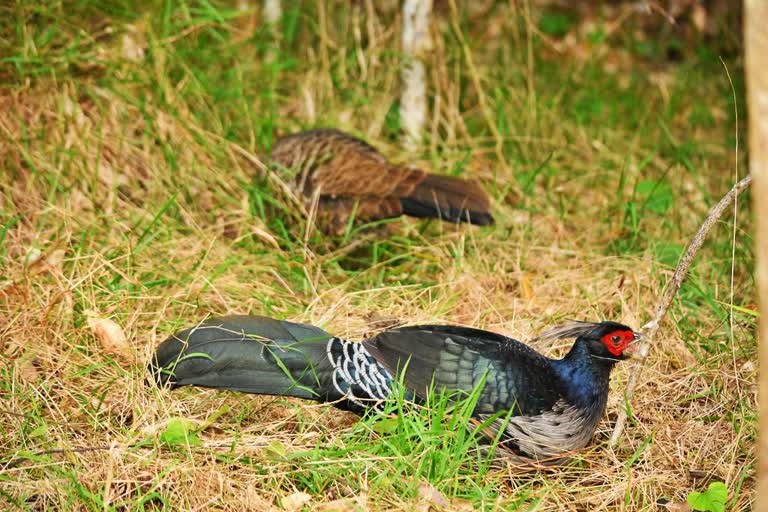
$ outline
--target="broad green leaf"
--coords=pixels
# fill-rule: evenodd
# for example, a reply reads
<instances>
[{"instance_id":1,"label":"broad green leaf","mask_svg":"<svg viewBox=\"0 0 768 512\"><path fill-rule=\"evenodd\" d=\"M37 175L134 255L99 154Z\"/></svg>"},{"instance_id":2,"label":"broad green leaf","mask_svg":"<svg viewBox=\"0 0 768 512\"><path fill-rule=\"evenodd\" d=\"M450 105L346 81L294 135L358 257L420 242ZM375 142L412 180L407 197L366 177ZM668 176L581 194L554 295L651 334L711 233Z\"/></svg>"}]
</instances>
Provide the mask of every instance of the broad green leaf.
<instances>
[{"instance_id":1,"label":"broad green leaf","mask_svg":"<svg viewBox=\"0 0 768 512\"><path fill-rule=\"evenodd\" d=\"M667 242L663 241L656 244L655 249L656 259L667 266L676 267L685 248L680 244L673 242Z\"/></svg>"},{"instance_id":2,"label":"broad green leaf","mask_svg":"<svg viewBox=\"0 0 768 512\"><path fill-rule=\"evenodd\" d=\"M160 440L170 446L187 445L201 445L202 442L195 431L195 426L193 422L179 418L173 418L168 423L165 429L160 436Z\"/></svg>"},{"instance_id":3,"label":"broad green leaf","mask_svg":"<svg viewBox=\"0 0 768 512\"><path fill-rule=\"evenodd\" d=\"M637 183L636 192L639 198L641 198L646 208L657 214L663 215L672 205L674 201L674 195L671 186L664 180L641 180Z\"/></svg>"},{"instance_id":4,"label":"broad green leaf","mask_svg":"<svg viewBox=\"0 0 768 512\"><path fill-rule=\"evenodd\" d=\"M728 493L726 486L723 482L714 482L709 485L707 490L703 492L691 491L687 498L687 502L694 510L708 512L724 512Z\"/></svg>"},{"instance_id":5,"label":"broad green leaf","mask_svg":"<svg viewBox=\"0 0 768 512\"><path fill-rule=\"evenodd\" d=\"M383 418L376 421L373 425L373 430L379 434L388 434L396 431L398 426L398 422L397 418Z\"/></svg>"},{"instance_id":6,"label":"broad green leaf","mask_svg":"<svg viewBox=\"0 0 768 512\"><path fill-rule=\"evenodd\" d=\"M574 17L566 13L546 13L541 16L539 23L539 28L543 33L559 37L566 35L574 25L575 21Z\"/></svg>"},{"instance_id":7,"label":"broad green leaf","mask_svg":"<svg viewBox=\"0 0 768 512\"><path fill-rule=\"evenodd\" d=\"M264 449L264 453L266 457L272 460L284 460L287 455L287 450L284 444L278 440L272 440Z\"/></svg>"}]
</instances>

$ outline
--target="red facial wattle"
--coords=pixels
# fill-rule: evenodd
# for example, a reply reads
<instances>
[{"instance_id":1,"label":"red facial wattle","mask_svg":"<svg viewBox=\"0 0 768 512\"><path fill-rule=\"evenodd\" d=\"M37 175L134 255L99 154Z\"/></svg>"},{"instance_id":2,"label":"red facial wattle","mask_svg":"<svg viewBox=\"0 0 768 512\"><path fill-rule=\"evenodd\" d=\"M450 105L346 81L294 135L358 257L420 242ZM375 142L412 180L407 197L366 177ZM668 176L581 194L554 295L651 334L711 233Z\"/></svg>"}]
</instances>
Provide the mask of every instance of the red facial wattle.
<instances>
[{"instance_id":1,"label":"red facial wattle","mask_svg":"<svg viewBox=\"0 0 768 512\"><path fill-rule=\"evenodd\" d=\"M602 336L601 339L610 353L616 356L619 356L635 338L635 333L630 330L616 330Z\"/></svg>"}]
</instances>

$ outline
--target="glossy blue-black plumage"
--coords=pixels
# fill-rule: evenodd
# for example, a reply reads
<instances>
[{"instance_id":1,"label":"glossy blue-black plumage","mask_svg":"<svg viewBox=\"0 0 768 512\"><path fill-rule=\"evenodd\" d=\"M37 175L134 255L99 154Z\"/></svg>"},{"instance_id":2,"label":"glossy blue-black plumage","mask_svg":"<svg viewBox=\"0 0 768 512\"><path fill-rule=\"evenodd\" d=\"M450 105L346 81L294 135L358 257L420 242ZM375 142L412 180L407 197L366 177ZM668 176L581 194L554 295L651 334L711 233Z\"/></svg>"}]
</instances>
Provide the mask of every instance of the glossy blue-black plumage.
<instances>
[{"instance_id":1,"label":"glossy blue-black plumage","mask_svg":"<svg viewBox=\"0 0 768 512\"><path fill-rule=\"evenodd\" d=\"M591 429L578 438L588 440L607 403L609 375L614 364L625 356L612 354L601 339L615 330L632 332L628 327L613 322L575 323L555 331L551 337L577 337L573 347L563 359L550 359L517 340L488 331L449 325L424 325L389 329L359 344L337 338L314 326L254 316L231 316L211 319L171 336L159 346L150 367L158 382L174 386L195 385L230 389L254 393L283 395L332 402L339 407L360 412L387 399L393 388L393 376L401 376L411 399L422 400L434 388L467 393L484 381L475 411L478 417L508 410L516 417L544 418L551 423L552 416L567 411L568 418L577 418L574 428ZM543 446L538 433L532 438L511 439L510 446ZM508 436L525 435L525 424L517 422Z\"/></svg>"}]
</instances>

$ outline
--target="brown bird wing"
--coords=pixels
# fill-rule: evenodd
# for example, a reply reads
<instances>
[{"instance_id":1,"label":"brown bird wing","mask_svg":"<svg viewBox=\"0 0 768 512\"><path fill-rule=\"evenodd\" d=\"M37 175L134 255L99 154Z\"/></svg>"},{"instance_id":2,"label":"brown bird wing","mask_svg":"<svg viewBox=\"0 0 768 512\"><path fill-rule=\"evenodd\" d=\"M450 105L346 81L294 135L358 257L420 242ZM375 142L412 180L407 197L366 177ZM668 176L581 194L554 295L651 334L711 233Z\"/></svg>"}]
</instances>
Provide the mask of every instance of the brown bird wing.
<instances>
[{"instance_id":1,"label":"brown bird wing","mask_svg":"<svg viewBox=\"0 0 768 512\"><path fill-rule=\"evenodd\" d=\"M319 167L312 178L313 183L315 188L320 190L322 195L338 196L342 195L353 196L393 197L397 198L407 196L427 176L424 171L377 162L367 156L356 154L354 155L340 155L326 166Z\"/></svg>"},{"instance_id":2,"label":"brown bird wing","mask_svg":"<svg viewBox=\"0 0 768 512\"><path fill-rule=\"evenodd\" d=\"M372 145L336 129L323 128L282 137L273 145L272 160L276 167L284 172L301 194L310 199L316 194L320 195L321 206L333 210L328 215L330 219L342 219L343 212L350 213L356 204L356 217L371 220L393 217L404 213L416 217L435 217L454 222L465 222L482 225L493 223L488 196L477 183L456 177L429 174L422 170L390 163Z\"/></svg>"},{"instance_id":3,"label":"brown bird wing","mask_svg":"<svg viewBox=\"0 0 768 512\"><path fill-rule=\"evenodd\" d=\"M363 221L370 221L401 216L403 212L399 198L370 196L331 198L327 196L319 198L318 216L325 231L335 234L343 234L347 228L350 216L354 214L355 219Z\"/></svg>"},{"instance_id":4,"label":"brown bird wing","mask_svg":"<svg viewBox=\"0 0 768 512\"><path fill-rule=\"evenodd\" d=\"M272 159L275 164L293 176L297 187L304 195L310 196L319 190L321 195L334 197L345 196L401 197L409 194L427 175L424 171L390 164L374 147L361 140L335 129L316 129L284 137L275 142L272 152Z\"/></svg>"}]
</instances>

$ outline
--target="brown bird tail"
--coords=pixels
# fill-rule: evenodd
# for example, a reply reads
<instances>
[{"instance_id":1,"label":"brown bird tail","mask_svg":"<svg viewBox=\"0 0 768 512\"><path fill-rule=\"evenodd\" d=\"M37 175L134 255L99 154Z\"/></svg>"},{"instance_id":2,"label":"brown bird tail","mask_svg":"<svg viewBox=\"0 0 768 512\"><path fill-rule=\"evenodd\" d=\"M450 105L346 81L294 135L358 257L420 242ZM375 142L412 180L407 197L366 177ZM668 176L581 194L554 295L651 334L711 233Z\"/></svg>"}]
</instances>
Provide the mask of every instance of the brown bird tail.
<instances>
[{"instance_id":1,"label":"brown bird tail","mask_svg":"<svg viewBox=\"0 0 768 512\"><path fill-rule=\"evenodd\" d=\"M488 225L493 224L494 220L490 212L489 198L485 192L476 182L450 176L442 175L427 174L424 180L419 183L409 195L399 198L404 214L416 217L423 217L438 218L456 223L467 222L478 225Z\"/></svg>"}]
</instances>

